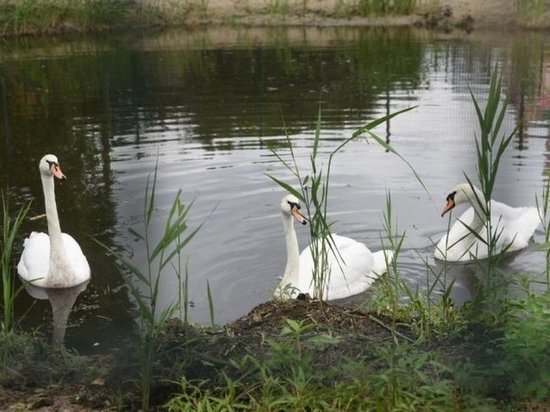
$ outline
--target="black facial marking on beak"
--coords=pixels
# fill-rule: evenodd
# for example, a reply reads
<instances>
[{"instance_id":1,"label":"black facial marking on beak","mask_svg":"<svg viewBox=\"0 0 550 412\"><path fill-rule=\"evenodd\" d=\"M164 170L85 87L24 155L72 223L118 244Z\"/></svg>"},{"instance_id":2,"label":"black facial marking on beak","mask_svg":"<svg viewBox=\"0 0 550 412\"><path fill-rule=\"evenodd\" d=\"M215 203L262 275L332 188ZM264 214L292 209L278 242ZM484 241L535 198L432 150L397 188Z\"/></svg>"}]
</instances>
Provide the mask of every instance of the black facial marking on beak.
<instances>
[{"instance_id":1,"label":"black facial marking on beak","mask_svg":"<svg viewBox=\"0 0 550 412\"><path fill-rule=\"evenodd\" d=\"M287 201L287 202L291 208L295 208L294 207L298 209L299 210L301 209L301 205L298 203L290 201Z\"/></svg>"},{"instance_id":2,"label":"black facial marking on beak","mask_svg":"<svg viewBox=\"0 0 550 412\"><path fill-rule=\"evenodd\" d=\"M441 214L441 217L445 216L444 215L455 207L455 203L454 198L456 194L456 191L454 191L448 195L446 199L446 204Z\"/></svg>"},{"instance_id":3,"label":"black facial marking on beak","mask_svg":"<svg viewBox=\"0 0 550 412\"><path fill-rule=\"evenodd\" d=\"M447 196L446 201L449 201L450 200L454 202L454 198L457 192L455 191L452 192Z\"/></svg>"}]
</instances>

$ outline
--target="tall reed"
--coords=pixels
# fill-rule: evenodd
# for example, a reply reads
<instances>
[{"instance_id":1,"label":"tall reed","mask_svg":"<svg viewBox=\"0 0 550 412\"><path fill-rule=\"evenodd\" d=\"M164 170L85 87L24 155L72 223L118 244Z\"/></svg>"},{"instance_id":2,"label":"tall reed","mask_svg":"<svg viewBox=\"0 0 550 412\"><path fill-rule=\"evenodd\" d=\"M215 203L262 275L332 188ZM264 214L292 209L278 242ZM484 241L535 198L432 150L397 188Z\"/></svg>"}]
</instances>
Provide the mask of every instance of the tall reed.
<instances>
[{"instance_id":1,"label":"tall reed","mask_svg":"<svg viewBox=\"0 0 550 412\"><path fill-rule=\"evenodd\" d=\"M179 290L177 301L160 311L158 307L158 301L163 271L171 264L177 278L181 282L181 252L197 233L202 225L192 230L187 225L188 213L192 204L185 205L181 199L181 188L177 193L173 201L164 226L164 230L159 240L155 244L151 238L151 231L156 205L155 200L158 164L148 179L145 192L143 216L144 222L142 230L129 229L130 233L144 243L147 259L147 265L145 269L140 268L132 262L128 260L120 253L103 245L116 260L117 264L122 271L130 275L127 284L129 290L137 306L139 315L138 322L138 335L140 339L140 386L142 398L141 410L145 411L149 410L150 395L153 378L153 366L158 356L155 339L167 320L175 314L182 305L181 298L184 297L185 312L187 307L187 284ZM172 263L173 258L177 258L178 266ZM185 280L188 276L186 271Z\"/></svg>"},{"instance_id":2,"label":"tall reed","mask_svg":"<svg viewBox=\"0 0 550 412\"><path fill-rule=\"evenodd\" d=\"M28 202L19 209L15 216L11 216L9 202L5 194L1 193L3 221L2 230L2 239L0 246L2 253L0 263L1 267L2 285L2 306L3 312L2 327L2 331L11 331L14 321L14 313L13 308L15 299L22 288L16 288L14 280L12 254L15 242L20 228L31 206L31 202Z\"/></svg>"},{"instance_id":3,"label":"tall reed","mask_svg":"<svg viewBox=\"0 0 550 412\"><path fill-rule=\"evenodd\" d=\"M2 279L2 319L0 331L2 343L2 356L1 363L4 364L7 360L9 349L9 341L15 322L14 307L16 298L23 289L23 285L16 287L15 276L13 272L14 263L12 258L12 254L17 237L21 226L30 209L31 202L25 203L14 216L11 215L8 197L3 191L1 194L2 204L2 238L0 244L1 254L0 267L0 271Z\"/></svg>"},{"instance_id":4,"label":"tall reed","mask_svg":"<svg viewBox=\"0 0 550 412\"><path fill-rule=\"evenodd\" d=\"M493 222L491 218L491 199L501 161L506 150L509 146L519 126L516 126L509 135L501 134L501 129L507 108L507 99L501 99L502 77L495 67L491 76L489 89L485 109L482 111L472 91L470 93L476 112L480 128L480 136L476 140L477 179L479 183L483 198L478 197L477 191L473 190L476 198L471 200L478 203L484 216L480 216L485 220L485 238L479 234L478 229L466 226L469 232L487 246L488 258L483 265L487 277L488 291L493 291L496 267L502 255L506 252L510 245L506 245L498 251L497 245L500 240L503 228L499 226L499 222ZM472 190L474 185L471 179L465 175L467 181Z\"/></svg>"},{"instance_id":5,"label":"tall reed","mask_svg":"<svg viewBox=\"0 0 550 412\"><path fill-rule=\"evenodd\" d=\"M539 218L543 227L545 242L544 246L545 248L545 266L546 280L547 290L550 291L550 212L549 208L550 202L550 180L547 179L544 186L542 196L542 200L540 203L537 195L536 200L536 204L539 215Z\"/></svg>"}]
</instances>

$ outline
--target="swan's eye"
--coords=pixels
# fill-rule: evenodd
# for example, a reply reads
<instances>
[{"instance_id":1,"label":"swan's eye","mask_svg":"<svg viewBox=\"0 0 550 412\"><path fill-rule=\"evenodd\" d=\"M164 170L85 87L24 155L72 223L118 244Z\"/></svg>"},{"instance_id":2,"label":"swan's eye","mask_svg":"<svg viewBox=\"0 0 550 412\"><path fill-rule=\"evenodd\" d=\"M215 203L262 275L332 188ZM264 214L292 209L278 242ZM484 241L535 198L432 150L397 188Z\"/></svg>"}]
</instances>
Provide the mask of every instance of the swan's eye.
<instances>
[{"instance_id":1,"label":"swan's eye","mask_svg":"<svg viewBox=\"0 0 550 412\"><path fill-rule=\"evenodd\" d=\"M301 209L301 205L299 203L291 202L292 201L287 201L287 202L289 205L291 209L296 208L299 210Z\"/></svg>"},{"instance_id":2,"label":"swan's eye","mask_svg":"<svg viewBox=\"0 0 550 412\"><path fill-rule=\"evenodd\" d=\"M450 201L448 200L454 201L454 198L457 192L455 191L454 191L448 195L446 199L446 201Z\"/></svg>"},{"instance_id":3,"label":"swan's eye","mask_svg":"<svg viewBox=\"0 0 550 412\"><path fill-rule=\"evenodd\" d=\"M46 161L51 169L54 166L59 167L59 166L56 162L47 160Z\"/></svg>"}]
</instances>

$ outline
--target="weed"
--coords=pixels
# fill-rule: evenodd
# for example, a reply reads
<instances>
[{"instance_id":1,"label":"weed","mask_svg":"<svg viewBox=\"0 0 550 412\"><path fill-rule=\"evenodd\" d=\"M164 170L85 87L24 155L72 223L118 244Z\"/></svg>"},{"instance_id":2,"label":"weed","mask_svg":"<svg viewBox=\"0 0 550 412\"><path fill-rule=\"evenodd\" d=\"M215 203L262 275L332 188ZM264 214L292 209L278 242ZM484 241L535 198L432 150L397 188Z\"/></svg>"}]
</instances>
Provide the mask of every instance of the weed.
<instances>
[{"instance_id":1,"label":"weed","mask_svg":"<svg viewBox=\"0 0 550 412\"><path fill-rule=\"evenodd\" d=\"M522 25L529 27L541 27L546 24L544 11L545 7L545 0L516 0L516 6L518 14L519 19Z\"/></svg>"},{"instance_id":2,"label":"weed","mask_svg":"<svg viewBox=\"0 0 550 412\"><path fill-rule=\"evenodd\" d=\"M290 10L290 8L288 0L269 0L267 7L267 13L271 15L277 15L277 14L285 16L289 14Z\"/></svg>"}]
</instances>

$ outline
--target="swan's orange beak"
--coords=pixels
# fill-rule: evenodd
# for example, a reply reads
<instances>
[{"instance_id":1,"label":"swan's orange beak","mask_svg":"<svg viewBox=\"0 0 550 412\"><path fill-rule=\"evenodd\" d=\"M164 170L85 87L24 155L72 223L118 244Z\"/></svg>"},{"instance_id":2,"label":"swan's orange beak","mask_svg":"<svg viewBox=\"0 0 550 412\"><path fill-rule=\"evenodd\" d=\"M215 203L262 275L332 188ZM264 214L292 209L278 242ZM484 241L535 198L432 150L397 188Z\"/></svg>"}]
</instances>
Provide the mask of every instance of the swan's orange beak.
<instances>
[{"instance_id":1,"label":"swan's orange beak","mask_svg":"<svg viewBox=\"0 0 550 412\"><path fill-rule=\"evenodd\" d=\"M298 207L294 206L293 206L291 210L291 213L294 218L300 223L303 225L305 225L307 224L307 220L302 213Z\"/></svg>"},{"instance_id":2,"label":"swan's orange beak","mask_svg":"<svg viewBox=\"0 0 550 412\"><path fill-rule=\"evenodd\" d=\"M448 197L447 202L442 212L441 217L445 216L444 215L455 207L455 203L453 199L449 198Z\"/></svg>"},{"instance_id":3,"label":"swan's orange beak","mask_svg":"<svg viewBox=\"0 0 550 412\"><path fill-rule=\"evenodd\" d=\"M57 178L62 180L66 179L66 177L62 172L58 164L53 163L50 167L50 169L53 175Z\"/></svg>"}]
</instances>

